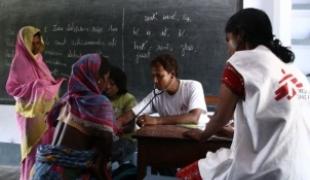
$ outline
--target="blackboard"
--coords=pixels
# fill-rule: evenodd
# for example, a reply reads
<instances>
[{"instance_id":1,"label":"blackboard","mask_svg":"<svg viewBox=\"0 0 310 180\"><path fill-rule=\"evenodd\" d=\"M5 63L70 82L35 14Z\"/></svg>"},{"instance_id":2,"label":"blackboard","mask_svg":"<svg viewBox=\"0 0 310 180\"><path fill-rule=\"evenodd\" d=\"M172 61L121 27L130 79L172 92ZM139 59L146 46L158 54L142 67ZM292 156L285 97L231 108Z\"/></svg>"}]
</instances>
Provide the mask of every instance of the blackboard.
<instances>
[{"instance_id":1,"label":"blackboard","mask_svg":"<svg viewBox=\"0 0 310 180\"><path fill-rule=\"evenodd\" d=\"M225 62L228 56L226 50L224 27L226 22L231 15L242 7L242 0L38 0L9 0L0 2L0 71L0 82L2 87L0 91L0 103L14 103L13 99L7 95L4 88L8 73L10 63L13 56L17 32L23 25L32 25L41 29L46 45L44 56L47 63L55 77L66 76L70 74L71 66L81 54L98 52L107 56L112 64L119 66L127 73L129 89L139 100L146 95L153 88L149 64L150 60L161 53L168 52L176 56L180 68L179 77L185 79L194 79L202 82L206 94L217 94L220 82L220 76ZM64 85L62 92L66 89Z\"/></svg>"}]
</instances>

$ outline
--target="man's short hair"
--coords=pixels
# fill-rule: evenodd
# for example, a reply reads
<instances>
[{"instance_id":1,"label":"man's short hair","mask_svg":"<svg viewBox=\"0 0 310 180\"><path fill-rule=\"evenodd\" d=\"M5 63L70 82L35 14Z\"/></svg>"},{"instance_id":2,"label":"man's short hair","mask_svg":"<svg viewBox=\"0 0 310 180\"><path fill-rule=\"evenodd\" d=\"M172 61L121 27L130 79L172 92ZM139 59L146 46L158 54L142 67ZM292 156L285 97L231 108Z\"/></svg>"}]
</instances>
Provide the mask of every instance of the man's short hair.
<instances>
[{"instance_id":1,"label":"man's short hair","mask_svg":"<svg viewBox=\"0 0 310 180\"><path fill-rule=\"evenodd\" d=\"M151 67L153 67L159 65L163 66L164 69L168 72L174 74L177 78L178 74L178 68L177 64L176 59L175 57L169 54L161 54L154 58L151 62Z\"/></svg>"}]
</instances>

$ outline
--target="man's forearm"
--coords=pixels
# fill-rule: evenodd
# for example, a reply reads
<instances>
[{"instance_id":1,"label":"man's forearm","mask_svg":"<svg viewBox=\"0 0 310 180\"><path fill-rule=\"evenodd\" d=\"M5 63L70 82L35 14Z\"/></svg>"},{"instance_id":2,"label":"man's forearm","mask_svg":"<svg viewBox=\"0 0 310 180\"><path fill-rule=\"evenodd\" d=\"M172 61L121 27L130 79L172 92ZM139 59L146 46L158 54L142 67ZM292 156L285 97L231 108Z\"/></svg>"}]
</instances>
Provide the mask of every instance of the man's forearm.
<instances>
[{"instance_id":1,"label":"man's forearm","mask_svg":"<svg viewBox=\"0 0 310 180\"><path fill-rule=\"evenodd\" d=\"M158 117L159 124L166 125L183 124L198 124L199 119L200 115L199 113L199 115L188 113L186 113L186 114L170 116L160 117Z\"/></svg>"}]
</instances>

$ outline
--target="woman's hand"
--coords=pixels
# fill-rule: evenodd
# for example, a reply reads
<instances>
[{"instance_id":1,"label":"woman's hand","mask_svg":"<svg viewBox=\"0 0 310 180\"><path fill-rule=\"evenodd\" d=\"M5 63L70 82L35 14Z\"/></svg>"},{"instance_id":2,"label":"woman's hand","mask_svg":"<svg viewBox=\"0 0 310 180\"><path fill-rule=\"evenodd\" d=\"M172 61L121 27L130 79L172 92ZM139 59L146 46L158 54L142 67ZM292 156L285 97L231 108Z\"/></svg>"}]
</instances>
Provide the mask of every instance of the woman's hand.
<instances>
[{"instance_id":1,"label":"woman's hand","mask_svg":"<svg viewBox=\"0 0 310 180\"><path fill-rule=\"evenodd\" d=\"M115 123L115 124L118 129L121 129L123 125L122 124L122 120L121 119L117 119Z\"/></svg>"},{"instance_id":2,"label":"woman's hand","mask_svg":"<svg viewBox=\"0 0 310 180\"><path fill-rule=\"evenodd\" d=\"M203 131L199 129L192 129L183 133L183 136L193 139L197 141L201 141L202 139Z\"/></svg>"},{"instance_id":3,"label":"woman's hand","mask_svg":"<svg viewBox=\"0 0 310 180\"><path fill-rule=\"evenodd\" d=\"M225 125L227 126L222 127L215 135L222 137L233 138L234 133L234 129L233 126L229 125Z\"/></svg>"},{"instance_id":4,"label":"woman's hand","mask_svg":"<svg viewBox=\"0 0 310 180\"><path fill-rule=\"evenodd\" d=\"M133 112L131 111L132 110L128 111L123 114L116 119L116 126L120 129L121 129L127 124L131 122L129 121L134 121L134 117L135 117Z\"/></svg>"}]
</instances>

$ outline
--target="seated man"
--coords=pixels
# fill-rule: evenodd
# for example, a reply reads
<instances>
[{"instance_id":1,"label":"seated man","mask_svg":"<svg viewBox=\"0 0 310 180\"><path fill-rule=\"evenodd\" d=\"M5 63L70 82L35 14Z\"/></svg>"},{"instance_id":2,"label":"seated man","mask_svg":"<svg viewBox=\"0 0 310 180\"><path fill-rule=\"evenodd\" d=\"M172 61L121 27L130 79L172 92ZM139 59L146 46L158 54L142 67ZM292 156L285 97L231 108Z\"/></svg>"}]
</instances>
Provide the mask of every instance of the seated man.
<instances>
[{"instance_id":1,"label":"seated man","mask_svg":"<svg viewBox=\"0 0 310 180\"><path fill-rule=\"evenodd\" d=\"M129 111L128 111L117 119L117 126L121 128L125 126L137 117L138 118L137 122L139 126L156 125L194 124L196 124L200 127L204 128L209 119L207 115L207 110L202 86L200 82L192 80L182 80L177 78L178 72L177 63L175 58L168 54L164 54L158 56L151 61L151 68L154 85L156 89L155 89L150 93L139 103ZM158 113L160 117L153 117L149 115L153 113Z\"/></svg>"}]
</instances>

